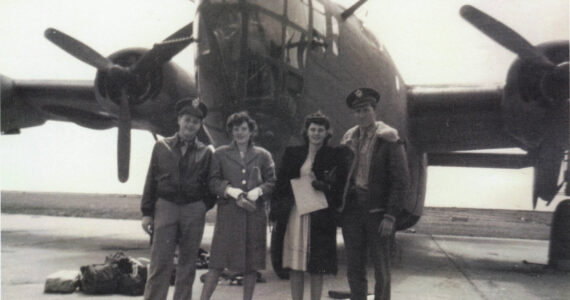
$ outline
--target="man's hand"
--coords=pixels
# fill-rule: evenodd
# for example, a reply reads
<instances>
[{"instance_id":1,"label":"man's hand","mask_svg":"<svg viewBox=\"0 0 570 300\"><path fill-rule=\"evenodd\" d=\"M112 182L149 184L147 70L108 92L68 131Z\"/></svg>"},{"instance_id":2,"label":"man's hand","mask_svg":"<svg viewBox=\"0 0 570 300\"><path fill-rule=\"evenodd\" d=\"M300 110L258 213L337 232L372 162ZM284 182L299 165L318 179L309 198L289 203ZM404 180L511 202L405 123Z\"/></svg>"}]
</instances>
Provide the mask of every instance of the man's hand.
<instances>
[{"instance_id":1,"label":"man's hand","mask_svg":"<svg viewBox=\"0 0 570 300\"><path fill-rule=\"evenodd\" d=\"M240 195L244 193L245 192L241 189L232 187L228 185L225 191L225 194L236 200L238 199Z\"/></svg>"},{"instance_id":2,"label":"man's hand","mask_svg":"<svg viewBox=\"0 0 570 300\"><path fill-rule=\"evenodd\" d=\"M378 229L378 233L379 233L381 238L385 238L389 237L392 233L394 229L395 217L391 215L387 214L385 214L383 219L380 224Z\"/></svg>"},{"instance_id":3,"label":"man's hand","mask_svg":"<svg viewBox=\"0 0 570 300\"><path fill-rule=\"evenodd\" d=\"M329 186L323 181L317 180L313 180L311 183L313 188L316 190L317 190L327 193L329 189Z\"/></svg>"},{"instance_id":4,"label":"man's hand","mask_svg":"<svg viewBox=\"0 0 570 300\"><path fill-rule=\"evenodd\" d=\"M153 217L149 216L143 216L142 221L142 227L145 232L150 235L152 235L154 223Z\"/></svg>"},{"instance_id":5,"label":"man's hand","mask_svg":"<svg viewBox=\"0 0 570 300\"><path fill-rule=\"evenodd\" d=\"M259 197L263 194L261 188L257 187L252 189L247 193L247 198L252 201L255 202L257 201Z\"/></svg>"}]
</instances>

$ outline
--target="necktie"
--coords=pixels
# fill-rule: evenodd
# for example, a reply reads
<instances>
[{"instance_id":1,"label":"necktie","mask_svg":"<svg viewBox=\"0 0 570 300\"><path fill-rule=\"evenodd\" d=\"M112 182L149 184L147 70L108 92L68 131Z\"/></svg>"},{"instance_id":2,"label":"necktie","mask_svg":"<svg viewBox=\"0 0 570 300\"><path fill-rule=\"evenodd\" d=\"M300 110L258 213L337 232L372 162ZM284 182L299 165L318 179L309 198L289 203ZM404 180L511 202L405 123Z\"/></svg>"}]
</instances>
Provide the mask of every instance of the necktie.
<instances>
[{"instance_id":1,"label":"necktie","mask_svg":"<svg viewBox=\"0 0 570 300\"><path fill-rule=\"evenodd\" d=\"M190 147L190 143L186 141L182 141L182 144L180 148L182 156L184 156L186 152L189 148Z\"/></svg>"},{"instance_id":2,"label":"necktie","mask_svg":"<svg viewBox=\"0 0 570 300\"><path fill-rule=\"evenodd\" d=\"M367 133L365 130L361 135L359 145L359 150L360 154L363 154L366 150L365 143L366 145L367 137Z\"/></svg>"}]
</instances>

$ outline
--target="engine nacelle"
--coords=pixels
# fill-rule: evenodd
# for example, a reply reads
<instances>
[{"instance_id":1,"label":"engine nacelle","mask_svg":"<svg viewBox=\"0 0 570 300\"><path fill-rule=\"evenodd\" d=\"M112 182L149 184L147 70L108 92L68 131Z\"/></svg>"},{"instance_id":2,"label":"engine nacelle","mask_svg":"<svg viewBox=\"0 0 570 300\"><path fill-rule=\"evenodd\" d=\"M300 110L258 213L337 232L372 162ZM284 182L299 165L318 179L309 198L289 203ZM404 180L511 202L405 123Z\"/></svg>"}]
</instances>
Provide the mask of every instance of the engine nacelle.
<instances>
[{"instance_id":1,"label":"engine nacelle","mask_svg":"<svg viewBox=\"0 0 570 300\"><path fill-rule=\"evenodd\" d=\"M158 70L147 73L143 76L134 76L130 78L125 78L123 82L117 82L118 76L111 76L108 72L98 71L95 80L95 92L98 103L111 113L118 116L121 93L121 85L129 95L129 103L133 128L143 128L164 136L171 135L177 127L176 120L175 103L182 98L197 95L194 80L182 69L173 62L164 63ZM118 51L108 57L113 63L127 68L133 66L148 49L138 48L131 48Z\"/></svg>"},{"instance_id":2,"label":"engine nacelle","mask_svg":"<svg viewBox=\"0 0 570 300\"><path fill-rule=\"evenodd\" d=\"M552 42L542 44L536 47L542 52L555 64L560 67L556 70L547 70L543 67L532 62L518 59L512 64L507 77L502 105L504 113L506 130L527 150L537 149L546 138L554 138L554 142L567 150L568 144L568 100L567 96L562 96L566 99L553 99L553 94L560 96L560 91L566 90L566 95L568 91L567 73L566 82L558 80L550 80L549 83L544 82L552 77L552 73L560 72L560 69L564 70L564 64L568 65L569 55L569 48L568 41Z\"/></svg>"},{"instance_id":3,"label":"engine nacelle","mask_svg":"<svg viewBox=\"0 0 570 300\"><path fill-rule=\"evenodd\" d=\"M569 49L568 41L544 43L536 47L539 51L543 52L556 67L546 67L533 61L518 59L511 66L507 78L502 105L506 129L535 160L534 189L534 202L538 196L548 202L557 194L560 169L564 154L569 149L569 111L568 88L568 71Z\"/></svg>"}]
</instances>

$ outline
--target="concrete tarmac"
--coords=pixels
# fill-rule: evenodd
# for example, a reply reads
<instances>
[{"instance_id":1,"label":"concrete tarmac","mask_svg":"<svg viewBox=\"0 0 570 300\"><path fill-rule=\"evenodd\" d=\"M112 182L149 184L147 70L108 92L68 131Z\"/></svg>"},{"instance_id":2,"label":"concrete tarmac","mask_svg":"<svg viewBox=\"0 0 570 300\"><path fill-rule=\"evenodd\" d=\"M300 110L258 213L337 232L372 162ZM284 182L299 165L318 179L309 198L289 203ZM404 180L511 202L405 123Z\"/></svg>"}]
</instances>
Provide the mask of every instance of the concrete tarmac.
<instances>
[{"instance_id":1,"label":"concrete tarmac","mask_svg":"<svg viewBox=\"0 0 570 300\"><path fill-rule=\"evenodd\" d=\"M548 241L495 238L483 238L406 233L398 233L397 240L399 251L393 262L392 281L392 299L570 299L570 273L552 270L545 268L548 252ZM143 299L139 297L113 295L98 296L86 295L79 292L63 295L42 293L46 276L60 270L77 270L83 265L102 263L107 255L120 250L133 257L149 257L148 238L143 232L139 221L7 214L1 214L2 237L1 258L1 299ZM254 299L290 299L289 281L278 279L273 273L268 254L267 261L268 269L262 272L267 283L257 283ZM322 299L328 299L328 290L348 290L346 279L346 261L341 237L339 234L339 272L337 276L326 276ZM242 288L222 281L211 299L241 299ZM202 246L208 250L214 227L207 224ZM207 270L199 270L193 289L193 299L198 299L202 284L197 278ZM373 288L373 270L368 269L369 291ZM309 284L306 276L305 299L309 299ZM173 293L172 287L168 295L170 300Z\"/></svg>"}]
</instances>

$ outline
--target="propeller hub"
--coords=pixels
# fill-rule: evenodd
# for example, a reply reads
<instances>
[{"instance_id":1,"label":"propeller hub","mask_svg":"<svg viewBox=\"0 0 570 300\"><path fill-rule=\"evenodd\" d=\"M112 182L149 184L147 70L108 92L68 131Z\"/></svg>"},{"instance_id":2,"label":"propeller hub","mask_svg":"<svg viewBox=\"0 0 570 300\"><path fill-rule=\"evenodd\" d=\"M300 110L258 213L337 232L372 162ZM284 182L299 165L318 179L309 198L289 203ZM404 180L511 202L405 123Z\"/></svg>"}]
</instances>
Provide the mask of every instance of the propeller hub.
<instances>
[{"instance_id":1,"label":"propeller hub","mask_svg":"<svg viewBox=\"0 0 570 300\"><path fill-rule=\"evenodd\" d=\"M129 97L129 106L133 106L141 104L154 97L158 94L162 85L162 72L158 71L144 74L134 74L130 68L149 50L140 48L131 48L116 52L107 58L114 63L113 67L106 70L100 70L97 74L95 81L97 95L112 102L110 109L115 109L120 106L121 95L123 89Z\"/></svg>"}]
</instances>

